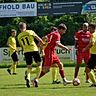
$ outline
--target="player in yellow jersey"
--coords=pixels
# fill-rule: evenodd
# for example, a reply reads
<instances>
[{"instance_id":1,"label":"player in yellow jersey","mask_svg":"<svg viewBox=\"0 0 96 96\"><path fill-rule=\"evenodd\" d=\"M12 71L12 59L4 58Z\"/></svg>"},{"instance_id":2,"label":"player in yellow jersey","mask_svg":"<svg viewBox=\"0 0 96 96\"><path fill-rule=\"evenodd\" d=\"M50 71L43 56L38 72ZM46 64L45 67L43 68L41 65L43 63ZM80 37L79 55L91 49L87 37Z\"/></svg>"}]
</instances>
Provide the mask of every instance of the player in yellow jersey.
<instances>
[{"instance_id":1,"label":"player in yellow jersey","mask_svg":"<svg viewBox=\"0 0 96 96\"><path fill-rule=\"evenodd\" d=\"M11 30L11 35L8 39L7 44L9 47L9 51L11 58L12 56L13 64L11 65L12 66L8 68L7 71L11 76L11 73L14 75L16 75L16 66L18 62L18 58L16 50L16 39L15 41L16 34L16 30L14 29ZM13 72L10 71L12 71L13 68Z\"/></svg>"},{"instance_id":2,"label":"player in yellow jersey","mask_svg":"<svg viewBox=\"0 0 96 96\"><path fill-rule=\"evenodd\" d=\"M44 43L40 37L38 36L37 35L34 31L30 30L27 30L26 27L26 23L22 22L19 23L19 28L21 32L18 36L18 41L20 45L23 49L24 54L26 63L27 65L27 70L25 75L26 85L29 89L30 85L30 74L32 70L32 65L31 65L33 61L34 58L35 63L36 61L38 71L37 72L36 76L33 81L35 87L38 87L38 80L41 70L41 66L42 68L41 64L41 60L37 45L35 44L34 39L34 38L38 40L42 46Z\"/></svg>"},{"instance_id":3,"label":"player in yellow jersey","mask_svg":"<svg viewBox=\"0 0 96 96\"><path fill-rule=\"evenodd\" d=\"M96 80L95 75L91 69L92 69L96 68L96 25L94 24L90 24L89 27L89 31L92 33L92 37L89 44L83 51L87 50L90 46L90 51L91 55L90 60L89 58L87 66L86 71L88 73L90 80L91 78L91 80L93 84L89 87L96 87Z\"/></svg>"}]
</instances>

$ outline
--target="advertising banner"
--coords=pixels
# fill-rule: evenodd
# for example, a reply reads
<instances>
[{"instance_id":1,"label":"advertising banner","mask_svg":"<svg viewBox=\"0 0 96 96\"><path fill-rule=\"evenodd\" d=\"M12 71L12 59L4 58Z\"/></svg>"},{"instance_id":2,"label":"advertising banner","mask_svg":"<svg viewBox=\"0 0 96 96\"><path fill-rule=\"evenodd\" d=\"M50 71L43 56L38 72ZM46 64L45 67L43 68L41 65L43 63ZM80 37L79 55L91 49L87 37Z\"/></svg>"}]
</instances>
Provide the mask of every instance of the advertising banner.
<instances>
[{"instance_id":1,"label":"advertising banner","mask_svg":"<svg viewBox=\"0 0 96 96\"><path fill-rule=\"evenodd\" d=\"M0 17L20 17L33 16L37 16L37 3L35 2L26 2L22 3L0 3Z\"/></svg>"},{"instance_id":2,"label":"advertising banner","mask_svg":"<svg viewBox=\"0 0 96 96\"><path fill-rule=\"evenodd\" d=\"M59 57L61 61L67 60L68 61L75 61L75 55L74 46L67 46L73 50L71 50L69 51L61 49L62 48L56 47L56 53ZM8 47L3 47L5 48L0 48L0 63L7 63L12 62L12 60L9 52L8 51ZM24 63L25 63L24 58L23 52L21 48L19 46L17 49L18 56L19 58L19 62Z\"/></svg>"}]
</instances>

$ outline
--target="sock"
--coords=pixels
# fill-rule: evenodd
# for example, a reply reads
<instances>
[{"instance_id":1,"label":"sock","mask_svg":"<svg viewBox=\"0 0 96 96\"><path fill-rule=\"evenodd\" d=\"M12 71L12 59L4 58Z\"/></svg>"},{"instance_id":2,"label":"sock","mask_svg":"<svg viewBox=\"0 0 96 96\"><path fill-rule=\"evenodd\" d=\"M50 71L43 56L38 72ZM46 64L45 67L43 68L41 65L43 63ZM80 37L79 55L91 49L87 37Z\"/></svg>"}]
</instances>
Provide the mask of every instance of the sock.
<instances>
[{"instance_id":1,"label":"sock","mask_svg":"<svg viewBox=\"0 0 96 96\"><path fill-rule=\"evenodd\" d=\"M36 75L36 79L38 79L41 73L41 68L42 70L41 66L37 66L36 70L37 69Z\"/></svg>"},{"instance_id":2,"label":"sock","mask_svg":"<svg viewBox=\"0 0 96 96\"><path fill-rule=\"evenodd\" d=\"M14 66L13 63L8 69L12 70Z\"/></svg>"},{"instance_id":3,"label":"sock","mask_svg":"<svg viewBox=\"0 0 96 96\"><path fill-rule=\"evenodd\" d=\"M94 85L95 83L96 85L96 80L95 75L91 70L89 74L88 72L89 76L89 77Z\"/></svg>"},{"instance_id":4,"label":"sock","mask_svg":"<svg viewBox=\"0 0 96 96\"><path fill-rule=\"evenodd\" d=\"M27 79L30 80L30 77L31 69L27 69L26 76L27 74Z\"/></svg>"},{"instance_id":5,"label":"sock","mask_svg":"<svg viewBox=\"0 0 96 96\"><path fill-rule=\"evenodd\" d=\"M66 77L65 76L64 71L62 68L60 71L59 69L59 72L62 78Z\"/></svg>"},{"instance_id":6,"label":"sock","mask_svg":"<svg viewBox=\"0 0 96 96\"><path fill-rule=\"evenodd\" d=\"M39 78L43 77L46 73L45 74L42 70L39 77Z\"/></svg>"},{"instance_id":7,"label":"sock","mask_svg":"<svg viewBox=\"0 0 96 96\"><path fill-rule=\"evenodd\" d=\"M36 73L37 72L37 68L33 69L32 68L31 74Z\"/></svg>"},{"instance_id":8,"label":"sock","mask_svg":"<svg viewBox=\"0 0 96 96\"><path fill-rule=\"evenodd\" d=\"M86 80L89 80L89 76L86 72Z\"/></svg>"},{"instance_id":9,"label":"sock","mask_svg":"<svg viewBox=\"0 0 96 96\"><path fill-rule=\"evenodd\" d=\"M52 67L52 80L55 81L57 80L57 68L56 67Z\"/></svg>"},{"instance_id":10,"label":"sock","mask_svg":"<svg viewBox=\"0 0 96 96\"><path fill-rule=\"evenodd\" d=\"M14 64L13 65L13 73L16 73L16 66L18 65Z\"/></svg>"}]
</instances>

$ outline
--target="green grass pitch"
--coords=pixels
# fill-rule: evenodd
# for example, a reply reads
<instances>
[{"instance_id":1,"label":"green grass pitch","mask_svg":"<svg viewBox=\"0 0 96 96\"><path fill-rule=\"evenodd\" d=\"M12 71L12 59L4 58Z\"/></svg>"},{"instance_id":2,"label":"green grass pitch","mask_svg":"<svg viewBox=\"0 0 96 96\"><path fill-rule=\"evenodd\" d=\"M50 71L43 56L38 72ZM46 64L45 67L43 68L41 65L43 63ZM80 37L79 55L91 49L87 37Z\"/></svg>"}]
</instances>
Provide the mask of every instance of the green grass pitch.
<instances>
[{"instance_id":1,"label":"green grass pitch","mask_svg":"<svg viewBox=\"0 0 96 96\"><path fill-rule=\"evenodd\" d=\"M50 72L44 76L44 77L39 80L39 86L38 88L34 88L31 86L30 88L26 88L24 78L24 74L25 68L18 68L17 70L18 74L16 75L9 75L6 70L6 68L4 69L0 69L0 96L96 96L96 88L90 88L89 85L91 84L86 84L85 82L84 67L81 67L79 73L79 78L81 82L82 83L78 86L73 86L72 84L65 86L62 85L64 84L60 84L56 85L57 84L51 84L52 80L51 76L51 72ZM69 80L73 79L74 69L74 67L65 67L65 71L67 79L69 79ZM57 76L60 81L61 79L59 73L58 76ZM34 77L35 74L34 74L30 77Z\"/></svg>"}]
</instances>

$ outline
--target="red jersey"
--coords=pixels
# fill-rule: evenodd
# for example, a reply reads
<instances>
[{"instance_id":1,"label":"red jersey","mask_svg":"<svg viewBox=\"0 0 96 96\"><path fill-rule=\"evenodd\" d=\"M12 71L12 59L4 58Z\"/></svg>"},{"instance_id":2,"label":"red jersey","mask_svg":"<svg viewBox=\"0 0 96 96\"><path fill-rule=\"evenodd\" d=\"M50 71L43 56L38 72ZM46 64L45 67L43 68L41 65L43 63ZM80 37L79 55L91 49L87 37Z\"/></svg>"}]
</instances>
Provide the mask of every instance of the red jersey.
<instances>
[{"instance_id":1,"label":"red jersey","mask_svg":"<svg viewBox=\"0 0 96 96\"><path fill-rule=\"evenodd\" d=\"M77 50L81 52L82 52L82 49L86 47L89 43L90 42L91 34L89 31L85 32L83 30L79 30L81 31L76 32L75 36L76 46Z\"/></svg>"},{"instance_id":2,"label":"red jersey","mask_svg":"<svg viewBox=\"0 0 96 96\"><path fill-rule=\"evenodd\" d=\"M58 42L60 42L60 35L58 31L53 31L55 32L51 32L51 33L47 35L48 40L48 44L46 48L53 50L55 49L57 41Z\"/></svg>"}]
</instances>

